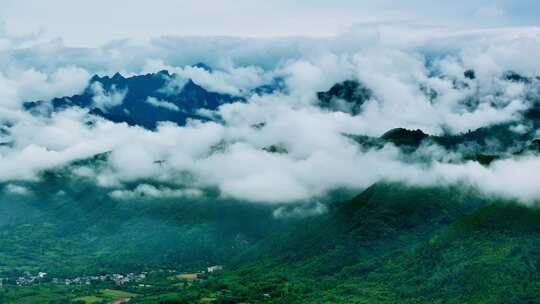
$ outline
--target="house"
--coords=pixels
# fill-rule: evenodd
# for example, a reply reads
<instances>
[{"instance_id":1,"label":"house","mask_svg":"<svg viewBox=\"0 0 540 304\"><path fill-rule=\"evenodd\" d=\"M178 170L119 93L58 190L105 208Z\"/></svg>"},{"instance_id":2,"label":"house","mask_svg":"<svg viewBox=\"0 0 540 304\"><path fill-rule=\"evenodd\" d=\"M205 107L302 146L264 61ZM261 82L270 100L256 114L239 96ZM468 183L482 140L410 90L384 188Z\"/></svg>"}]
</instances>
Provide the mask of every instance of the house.
<instances>
[{"instance_id":1,"label":"house","mask_svg":"<svg viewBox=\"0 0 540 304\"><path fill-rule=\"evenodd\" d=\"M215 265L215 266L208 267L207 270L208 273L212 273L214 272L221 271L223 270L223 266L219 265Z\"/></svg>"}]
</instances>

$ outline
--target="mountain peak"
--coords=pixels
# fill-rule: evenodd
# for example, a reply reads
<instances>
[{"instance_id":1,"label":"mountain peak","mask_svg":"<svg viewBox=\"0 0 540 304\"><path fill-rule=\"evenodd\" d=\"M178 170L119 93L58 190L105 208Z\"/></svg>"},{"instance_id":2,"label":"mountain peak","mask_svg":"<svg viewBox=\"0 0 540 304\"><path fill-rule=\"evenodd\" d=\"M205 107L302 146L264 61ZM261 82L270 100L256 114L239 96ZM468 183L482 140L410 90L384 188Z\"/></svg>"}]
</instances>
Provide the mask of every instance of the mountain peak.
<instances>
[{"instance_id":1,"label":"mountain peak","mask_svg":"<svg viewBox=\"0 0 540 304\"><path fill-rule=\"evenodd\" d=\"M119 81L125 79L119 72L116 72L111 79L111 80L115 81Z\"/></svg>"},{"instance_id":2,"label":"mountain peak","mask_svg":"<svg viewBox=\"0 0 540 304\"><path fill-rule=\"evenodd\" d=\"M357 116L361 111L361 106L372 97L372 92L365 86L357 80L348 80L335 84L327 92L318 92L317 95L320 107L350 113Z\"/></svg>"},{"instance_id":3,"label":"mountain peak","mask_svg":"<svg viewBox=\"0 0 540 304\"><path fill-rule=\"evenodd\" d=\"M161 71L157 72L158 75L171 76L171 75L168 70L164 69L165 70L159 70Z\"/></svg>"},{"instance_id":4,"label":"mountain peak","mask_svg":"<svg viewBox=\"0 0 540 304\"><path fill-rule=\"evenodd\" d=\"M88 109L91 114L102 117L115 122L125 122L131 125L137 125L153 130L160 121L170 121L182 125L190 118L199 119L204 119L195 113L200 109L214 110L222 104L242 99L230 95L210 92L190 79L185 83L184 87L174 92L165 93L162 89L167 86L169 79L175 75L166 70L155 73L125 77L116 72L112 77L94 75L91 79L89 85L82 94L55 99L52 103L53 111L74 106ZM90 86L96 82L101 84L106 95L116 94L119 89L124 95L121 103L105 110L95 108L94 100L95 93ZM45 101L25 102L25 109L30 111ZM175 106L163 106L171 103ZM151 97L156 102L149 102Z\"/></svg>"},{"instance_id":5,"label":"mountain peak","mask_svg":"<svg viewBox=\"0 0 540 304\"><path fill-rule=\"evenodd\" d=\"M204 70L210 73L214 72L213 71L213 69L211 67L204 63L200 62L197 63L192 65L192 67L199 68Z\"/></svg>"},{"instance_id":6,"label":"mountain peak","mask_svg":"<svg viewBox=\"0 0 540 304\"><path fill-rule=\"evenodd\" d=\"M401 146L401 145L412 146L416 147L420 145L422 141L430 137L420 129L415 130L411 130L403 128L396 128L387 132L380 137L383 139L392 142L396 145Z\"/></svg>"}]
</instances>

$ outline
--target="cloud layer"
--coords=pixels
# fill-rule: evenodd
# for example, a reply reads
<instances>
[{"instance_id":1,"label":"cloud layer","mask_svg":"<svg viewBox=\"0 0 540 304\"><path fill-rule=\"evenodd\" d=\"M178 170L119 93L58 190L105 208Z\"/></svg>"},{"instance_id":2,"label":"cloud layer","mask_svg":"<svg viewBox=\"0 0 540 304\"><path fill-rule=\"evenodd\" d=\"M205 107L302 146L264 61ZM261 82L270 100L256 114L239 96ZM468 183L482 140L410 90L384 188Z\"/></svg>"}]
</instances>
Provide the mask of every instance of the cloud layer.
<instances>
[{"instance_id":1,"label":"cloud layer","mask_svg":"<svg viewBox=\"0 0 540 304\"><path fill-rule=\"evenodd\" d=\"M497 161L487 168L475 162L451 163L439 161L446 152L434 147L423 151L433 159L429 164L406 161L399 149L389 144L380 150L365 151L343 134L378 136L393 128L419 128L431 134L458 133L500 123L520 121L522 111L528 108L535 87L502 79L501 74L510 69L528 76L540 75L540 63L534 58L540 51L540 28L531 28L467 31L450 31L437 28L401 28L384 26L373 28L359 28L340 36L319 39L159 38L142 45L127 42L113 43L97 49L76 49L64 47L61 42L0 37L0 124L0 181L37 180L43 170L65 167L75 161L108 152L105 164L71 166L73 177L88 179L109 190L114 199L138 197L190 197L201 195L205 189L217 189L223 197L263 203L309 202L341 188L359 190L381 180L401 181L418 185L465 182L479 187L487 192L518 198L528 202L540 199L538 169L540 158L529 155ZM121 72L127 76L156 71L167 69L178 74L164 90L179 90L189 78L210 91L243 96L247 101L224 105L209 115L219 119L210 122L192 121L182 127L164 122L154 131L111 122L90 115L83 109L73 108L47 116L32 115L21 109L22 101L43 100L80 93L86 86L91 75ZM356 78L373 91L373 98L363 104L361 114L354 116L344 112L323 110L317 106L316 92L328 90L334 83ZM103 88L93 87L95 103L106 109L108 105L122 102L124 91L105 92ZM286 89L265 95L252 94L252 89L281 78ZM172 106L156 98L141 101L160 107ZM283 147L288 153L271 153L266 148L273 145ZM189 66L201 61L212 66L214 71ZM516 132L536 132L527 126L515 125ZM477 106L469 110L463 105L466 100L475 100ZM464 71L474 69L475 80L464 78ZM429 97L429 88L437 92L436 102ZM23 194L22 190L11 186L8 190Z\"/></svg>"},{"instance_id":2,"label":"cloud layer","mask_svg":"<svg viewBox=\"0 0 540 304\"><path fill-rule=\"evenodd\" d=\"M5 20L6 31L20 34L40 31L59 36L71 45L95 45L112 40L120 40L128 38L147 39L158 33L165 35L200 36L229 36L233 35L247 37L306 36L318 37L335 35L342 32L354 24L364 24L405 22L416 24L436 24L442 26L465 27L484 27L525 26L538 25L538 13L540 6L537 0L457 0L449 2L436 2L425 0L378 0L377 5L365 0L339 0L331 2L318 0L283 1L279 0L223 0L218 2L209 0L161 0L158 4L141 1L118 0L113 2L102 0L95 0L90 3L77 3L67 0L52 0L45 2L38 0L4 0L0 14L0 20ZM98 15L100 22L95 22Z\"/></svg>"}]
</instances>

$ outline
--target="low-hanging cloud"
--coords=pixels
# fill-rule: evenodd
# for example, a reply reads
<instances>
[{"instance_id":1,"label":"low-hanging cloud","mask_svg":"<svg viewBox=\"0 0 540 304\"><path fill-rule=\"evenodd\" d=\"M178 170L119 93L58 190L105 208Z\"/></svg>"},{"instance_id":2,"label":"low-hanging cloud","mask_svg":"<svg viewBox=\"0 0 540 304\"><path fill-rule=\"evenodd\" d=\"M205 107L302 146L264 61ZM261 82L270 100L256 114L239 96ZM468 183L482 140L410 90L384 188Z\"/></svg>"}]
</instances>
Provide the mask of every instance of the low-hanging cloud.
<instances>
[{"instance_id":1,"label":"low-hanging cloud","mask_svg":"<svg viewBox=\"0 0 540 304\"><path fill-rule=\"evenodd\" d=\"M92 99L94 106L106 112L109 109L122 104L123 101L127 93L127 90L118 89L114 86L109 90L105 90L102 84L98 82L93 82L90 87L91 91L93 95L93 99Z\"/></svg>"},{"instance_id":2,"label":"low-hanging cloud","mask_svg":"<svg viewBox=\"0 0 540 304\"><path fill-rule=\"evenodd\" d=\"M164 101L165 100L160 100L154 97L148 97L146 101L148 103L156 107L164 108L169 110L179 112L180 110L180 108L176 105L170 102Z\"/></svg>"},{"instance_id":3,"label":"low-hanging cloud","mask_svg":"<svg viewBox=\"0 0 540 304\"><path fill-rule=\"evenodd\" d=\"M94 166L86 165L69 167L74 177L88 179L109 190L111 198L173 198L196 197L206 189L218 189L221 196L260 203L309 202L340 188L360 190L382 180L398 181L421 185L467 182L488 192L517 198L528 202L540 199L535 172L539 157L528 155L495 161L488 167L472 162L449 163L448 158L459 158L439 147L426 147L422 152L432 160L422 163L407 161L396 146L386 145L382 149L365 151L344 134L378 136L395 127L421 129L430 134L459 133L495 124L521 121L523 111L531 106L529 95L534 93L534 85L511 82L500 77L505 71L514 70L527 76L540 75L540 65L534 63L533 51L540 51L539 28L455 32L438 29L400 29L382 27L377 29L357 29L339 37L312 39L159 38L140 48L126 42L114 43L99 49L70 49L52 41L30 47L11 46L0 57L13 58L8 65L0 70L0 120L9 131L0 134L2 141L10 144L0 146L0 181L8 183L24 180L39 180L40 171L68 167L74 161L106 153L106 165ZM85 109L73 108L43 116L31 115L20 108L23 101L42 100L82 93L92 73L107 74L118 72L129 75L159 71L164 69L177 74L164 90L179 90L190 79L210 91L243 96L247 101L225 104L211 114L217 121L189 121L185 127L163 122L153 131L92 116ZM355 78L374 92L356 117L346 112L324 110L317 106L316 91L327 91L334 83ZM93 88L95 106L103 109L121 103L126 92ZM282 78L286 89L269 94L252 94L254 88L271 82ZM141 101L176 111L178 106L152 97ZM478 105L467 110L462 102L473 98ZM192 65L201 61L214 67L211 71ZM469 69L475 70L476 79L464 78L464 72ZM287 153L271 153L269 146L281 146ZM516 127L516 132L536 132L528 126ZM426 92L427 88L438 92L434 101ZM132 50L132 56L120 56Z\"/></svg>"}]
</instances>

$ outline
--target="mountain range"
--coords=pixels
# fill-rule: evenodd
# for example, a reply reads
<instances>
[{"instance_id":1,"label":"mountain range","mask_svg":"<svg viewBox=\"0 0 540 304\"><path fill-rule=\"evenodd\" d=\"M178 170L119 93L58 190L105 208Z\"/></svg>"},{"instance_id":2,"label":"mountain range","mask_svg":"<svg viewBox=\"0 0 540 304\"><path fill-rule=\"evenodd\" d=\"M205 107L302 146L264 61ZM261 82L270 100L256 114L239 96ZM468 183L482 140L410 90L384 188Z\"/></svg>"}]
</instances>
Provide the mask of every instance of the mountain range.
<instances>
[{"instance_id":1,"label":"mountain range","mask_svg":"<svg viewBox=\"0 0 540 304\"><path fill-rule=\"evenodd\" d=\"M209 120L200 110L215 110L222 104L243 100L243 98L209 91L189 79L178 89L167 90L167 86L171 84L177 76L164 70L156 73L129 77L125 77L118 73L110 77L106 76L102 77L96 75L91 78L87 87L82 94L67 97L55 98L49 102L43 101L28 102L24 104L24 109L38 113L44 110L57 111L71 107L78 107L89 110L90 113L115 122L124 122L130 125L136 125L151 129L155 129L158 123L167 121L176 123L183 126L188 119ZM204 66L200 63L197 67Z\"/></svg>"},{"instance_id":2,"label":"mountain range","mask_svg":"<svg viewBox=\"0 0 540 304\"><path fill-rule=\"evenodd\" d=\"M40 173L38 181L0 184L4 191L0 192L0 276L9 284L26 273L45 272L56 278L135 272L156 273L140 284L85 286L64 286L47 281L32 289L20 285L0 294L0 303L94 303L107 302L103 291L116 288L132 295L129 302L140 303L540 303L540 210L513 199L494 196L466 184L418 186L382 180L356 193L342 188L328 194L324 201L301 205L275 204L254 204L221 196L218 189L208 187L203 198L155 197L143 193L116 200L108 189L70 173L78 167L96 167L108 161L109 154L105 153ZM24 103L25 110L37 115L46 115L76 106L105 119L154 130L160 122L169 121L182 126L190 119L208 120L204 110L216 110L223 104L246 101L245 97L211 92L189 79L173 90L167 89L177 82L176 75L163 71L157 73L128 77L120 75L92 77L86 89L78 95ZM341 134L363 151L380 150L390 146L398 148L405 162L431 163L432 159L422 158L422 148L435 146L460 156L442 162L476 162L488 168L496 160L538 154L540 145L535 132L514 132L517 125L527 125L533 130L539 127L540 103L536 96L528 97L529 106L516 121L500 123L457 134L430 134L397 126L378 137L361 134ZM356 78L332 85L328 90L317 93L317 105L322 111L341 112L358 115L375 93ZM537 87L539 79L508 72L501 76L504 81ZM125 185L126 189L135 189L142 184L148 189L169 189L166 181L134 180ZM252 94L266 94L285 89L283 82L277 78L273 83L253 89ZM464 87L476 79L475 71L467 70L454 86ZM289 153L286 147L276 144L261 149L278 157ZM195 273L204 278L187 282L174 276L178 273ZM212 274L200 270L218 264L225 269ZM436 99L437 92L425 88L424 93ZM209 66L198 63L198 68L213 72ZM476 107L476 100L467 100L467 106ZM257 130L266 127L263 123L253 126ZM315 208L321 212L308 213Z\"/></svg>"}]
</instances>

